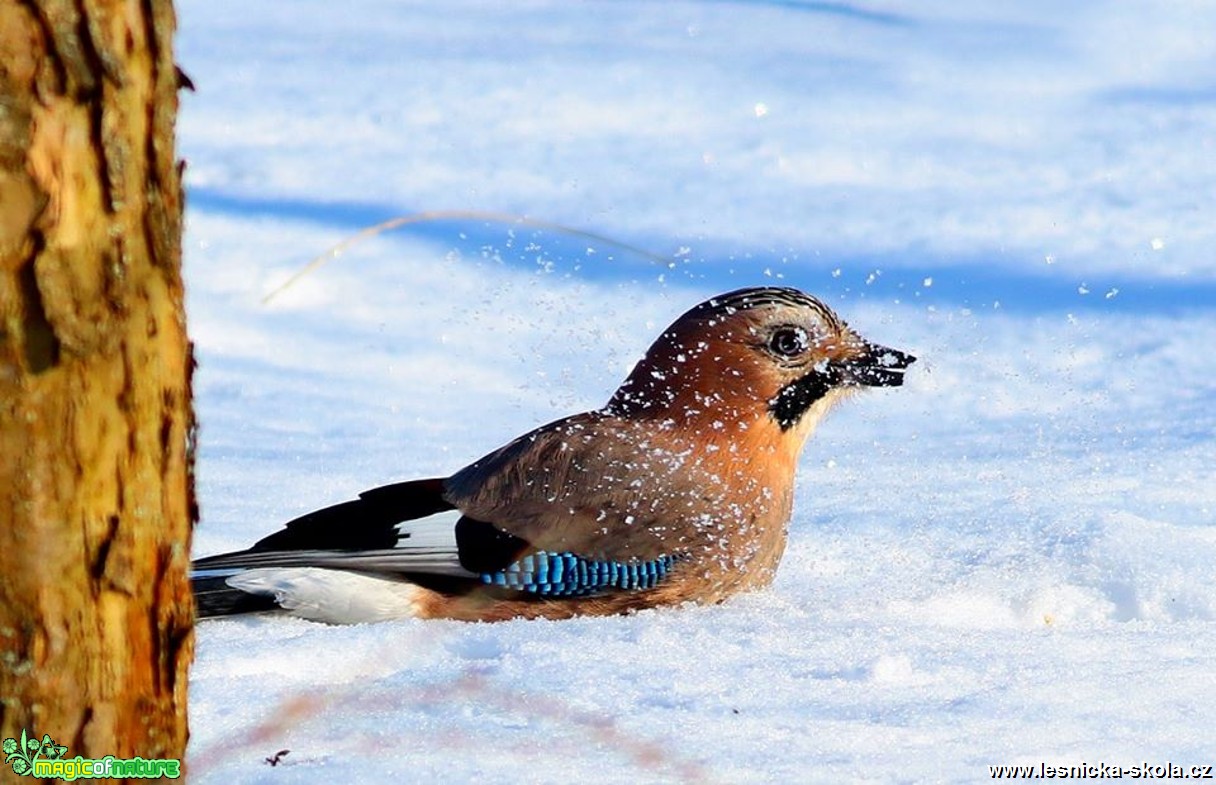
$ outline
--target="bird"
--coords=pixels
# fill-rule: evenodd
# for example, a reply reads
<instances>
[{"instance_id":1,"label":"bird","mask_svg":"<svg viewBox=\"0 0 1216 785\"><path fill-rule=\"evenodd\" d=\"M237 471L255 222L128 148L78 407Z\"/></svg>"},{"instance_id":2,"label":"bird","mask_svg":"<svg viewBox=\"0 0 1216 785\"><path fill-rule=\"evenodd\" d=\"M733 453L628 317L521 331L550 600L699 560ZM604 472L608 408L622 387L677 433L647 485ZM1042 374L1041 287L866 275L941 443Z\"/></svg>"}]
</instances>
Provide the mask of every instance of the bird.
<instances>
[{"instance_id":1,"label":"bird","mask_svg":"<svg viewBox=\"0 0 1216 785\"><path fill-rule=\"evenodd\" d=\"M487 621L622 614L656 607L719 603L736 594L770 585L785 549L798 457L819 422L837 402L863 387L900 387L915 356L865 340L820 300L793 287L748 287L713 297L689 309L662 332L603 407L543 424L444 478L413 479L364 491L358 498L304 514L245 550L200 558L191 564L197 614L203 618L273 610L332 625L421 618Z\"/></svg>"}]
</instances>

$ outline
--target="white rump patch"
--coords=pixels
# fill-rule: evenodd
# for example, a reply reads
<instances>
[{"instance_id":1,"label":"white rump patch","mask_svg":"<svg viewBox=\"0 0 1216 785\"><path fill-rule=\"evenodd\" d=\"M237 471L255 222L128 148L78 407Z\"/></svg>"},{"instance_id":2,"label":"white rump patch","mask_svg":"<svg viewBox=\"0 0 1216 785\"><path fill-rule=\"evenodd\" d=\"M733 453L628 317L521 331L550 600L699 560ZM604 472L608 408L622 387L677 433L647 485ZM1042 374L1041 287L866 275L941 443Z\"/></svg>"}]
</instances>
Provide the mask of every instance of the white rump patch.
<instances>
[{"instance_id":1,"label":"white rump patch","mask_svg":"<svg viewBox=\"0 0 1216 785\"><path fill-rule=\"evenodd\" d=\"M417 616L419 598L426 590L408 582L347 571L318 568L256 568L231 577L225 581L229 586L252 594L273 596L278 604L291 614L308 620L333 624L350 624L386 621Z\"/></svg>"}]
</instances>

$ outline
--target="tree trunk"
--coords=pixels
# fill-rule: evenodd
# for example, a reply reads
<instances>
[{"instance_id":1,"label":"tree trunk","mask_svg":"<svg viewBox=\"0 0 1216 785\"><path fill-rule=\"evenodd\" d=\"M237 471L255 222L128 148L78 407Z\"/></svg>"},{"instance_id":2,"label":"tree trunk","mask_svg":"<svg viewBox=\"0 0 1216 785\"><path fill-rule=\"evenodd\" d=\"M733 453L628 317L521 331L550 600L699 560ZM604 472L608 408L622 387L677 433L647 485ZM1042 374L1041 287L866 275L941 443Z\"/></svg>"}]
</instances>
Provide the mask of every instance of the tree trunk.
<instances>
[{"instance_id":1,"label":"tree trunk","mask_svg":"<svg viewBox=\"0 0 1216 785\"><path fill-rule=\"evenodd\" d=\"M182 758L185 750L187 673L193 652L193 610L187 577L191 528L197 516L193 496L193 422L190 381L192 361L185 328L180 259L182 196L174 143L178 80L172 52L173 10L170 0L0 0L0 739L49 735L73 757Z\"/></svg>"}]
</instances>

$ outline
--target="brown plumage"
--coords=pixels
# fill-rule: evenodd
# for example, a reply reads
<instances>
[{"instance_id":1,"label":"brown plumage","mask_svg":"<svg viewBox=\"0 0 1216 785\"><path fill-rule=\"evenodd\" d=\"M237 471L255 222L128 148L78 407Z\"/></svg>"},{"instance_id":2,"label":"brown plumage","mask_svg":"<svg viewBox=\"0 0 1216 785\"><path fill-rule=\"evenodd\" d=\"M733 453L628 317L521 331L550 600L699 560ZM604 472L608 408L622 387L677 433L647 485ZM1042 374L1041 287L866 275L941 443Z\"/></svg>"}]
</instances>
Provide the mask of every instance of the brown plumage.
<instances>
[{"instance_id":1,"label":"brown plumage","mask_svg":"<svg viewBox=\"0 0 1216 785\"><path fill-rule=\"evenodd\" d=\"M712 603L771 582L784 549L798 455L818 422L838 399L861 386L897 386L914 357L864 341L819 301L794 289L767 287L731 292L694 307L663 332L603 409L569 417L531 431L444 480L412 482L367 493L362 499L307 515L246 551L199 561L202 570L242 569L250 573L224 578L211 609L224 613L234 590L270 596L304 616L346 622L348 605L328 599L332 587L317 588L317 570L350 569L391 581L392 598L373 604L372 619L406 615L476 620L609 614L688 601ZM602 587L553 598L484 583L527 555L570 554L582 559L632 566L670 557L669 570L651 587ZM447 509L460 515L452 546L421 547L434 539L421 522ZM336 535L362 515L374 537L344 541ZM210 581L201 584L200 610L206 615Z\"/></svg>"}]
</instances>

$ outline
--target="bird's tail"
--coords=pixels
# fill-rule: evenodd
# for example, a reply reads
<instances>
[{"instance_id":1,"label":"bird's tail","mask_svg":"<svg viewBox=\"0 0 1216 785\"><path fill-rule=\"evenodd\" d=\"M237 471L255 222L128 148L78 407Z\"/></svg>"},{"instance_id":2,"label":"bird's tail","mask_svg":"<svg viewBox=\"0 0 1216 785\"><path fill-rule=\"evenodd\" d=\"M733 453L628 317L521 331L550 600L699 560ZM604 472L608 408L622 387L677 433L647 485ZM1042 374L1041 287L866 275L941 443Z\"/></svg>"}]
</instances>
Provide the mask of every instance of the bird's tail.
<instances>
[{"instance_id":1,"label":"bird's tail","mask_svg":"<svg viewBox=\"0 0 1216 785\"><path fill-rule=\"evenodd\" d=\"M270 611L279 607L272 596L252 594L230 586L227 582L227 576L192 574L191 585L195 599L197 617L204 618Z\"/></svg>"},{"instance_id":2,"label":"bird's tail","mask_svg":"<svg viewBox=\"0 0 1216 785\"><path fill-rule=\"evenodd\" d=\"M340 623L377 620L408 615L416 599L409 584L442 584L446 581L468 581L479 577L461 566L449 520L413 522L396 547L361 551L331 550L246 550L202 558L192 563L191 582L196 601L196 617L201 618L281 610L315 620ZM437 542L446 538L451 544Z\"/></svg>"},{"instance_id":3,"label":"bird's tail","mask_svg":"<svg viewBox=\"0 0 1216 785\"><path fill-rule=\"evenodd\" d=\"M383 585L389 604L400 602L401 582L415 576L442 576L466 578L472 575L460 566L453 529L461 513L443 498L443 479L427 479L399 483L363 492L359 498L311 512L294 520L246 550L204 557L193 562L191 579L200 618L315 605L321 593L372 592ZM371 578L383 579L369 584Z\"/></svg>"}]
</instances>

